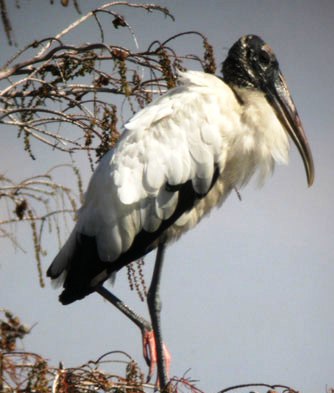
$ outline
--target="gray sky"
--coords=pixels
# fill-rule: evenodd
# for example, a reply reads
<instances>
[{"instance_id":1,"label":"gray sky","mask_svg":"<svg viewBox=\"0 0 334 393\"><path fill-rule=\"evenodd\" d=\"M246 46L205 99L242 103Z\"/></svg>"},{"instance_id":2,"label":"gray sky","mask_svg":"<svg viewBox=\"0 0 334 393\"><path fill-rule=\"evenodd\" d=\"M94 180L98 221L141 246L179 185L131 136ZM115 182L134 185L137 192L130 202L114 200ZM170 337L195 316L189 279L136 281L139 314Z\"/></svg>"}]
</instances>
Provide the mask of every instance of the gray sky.
<instances>
[{"instance_id":1,"label":"gray sky","mask_svg":"<svg viewBox=\"0 0 334 393\"><path fill-rule=\"evenodd\" d=\"M195 229L168 248L162 286L162 318L165 340L172 354L172 375L181 376L190 367L189 376L199 381L197 387L212 392L234 384L252 382L283 383L307 393L324 392L327 386L334 386L334 280L333 151L334 137L333 128L334 2L330 0L247 0L209 1L158 1L167 6L177 18L174 23L158 15L132 12L129 19L136 31L140 46L144 49L154 36L162 40L177 32L196 30L203 32L214 46L219 61L223 60L227 49L242 35L248 33L258 34L272 46L279 60L305 128L314 155L316 174L315 185L308 190L302 161L293 146L289 167L277 167L273 178L260 190L251 184L241 191L242 203L232 194L220 210L216 210ZM83 301L64 307L57 301L58 293L48 285L44 290L38 287L34 257L29 237L23 241L28 253L14 252L9 243L1 239L0 280L0 305L10 309L29 324L38 323L26 341L25 348L41 354L56 364L61 359L67 367L81 364L110 350L120 349L129 353L145 368L141 355L141 344L139 330L97 295L91 295ZM10 9L19 44L23 45L34 38L53 35L70 23L77 15L58 6L50 7L45 0L36 0L29 6L23 5L21 10ZM16 130L1 130L1 171L17 179L32 175L38 170L50 167L49 154L43 146L35 163L28 159L16 139ZM119 275L113 291L145 314L145 306L139 303L134 293L129 294L125 271ZM51 235L48 241L49 256L44 262L45 270L57 251L57 242ZM1 32L1 64L14 52L4 44L4 36ZM86 1L83 11L104 2ZM76 37L84 42L93 40L88 33ZM152 266L153 254L146 258L146 266ZM24 238L26 231L19 227L18 235ZM62 163L67 160L65 156L56 156Z\"/></svg>"}]
</instances>

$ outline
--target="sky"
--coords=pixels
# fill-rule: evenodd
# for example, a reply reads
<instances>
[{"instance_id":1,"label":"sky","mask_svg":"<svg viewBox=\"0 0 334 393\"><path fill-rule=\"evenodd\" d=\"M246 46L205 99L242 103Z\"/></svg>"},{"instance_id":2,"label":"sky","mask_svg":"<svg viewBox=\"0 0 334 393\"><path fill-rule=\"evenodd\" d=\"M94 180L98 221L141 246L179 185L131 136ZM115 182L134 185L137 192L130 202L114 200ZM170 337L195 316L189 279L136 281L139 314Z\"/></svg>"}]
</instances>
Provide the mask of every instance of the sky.
<instances>
[{"instance_id":1,"label":"sky","mask_svg":"<svg viewBox=\"0 0 334 393\"><path fill-rule=\"evenodd\" d=\"M226 55L227 50L240 36L250 33L259 35L274 49L303 123L314 156L316 175L312 188L307 187L303 164L298 152L292 146L289 166L278 166L273 177L259 190L253 182L241 191L242 202L233 193L219 210L215 210L195 228L167 249L161 289L163 334L172 356L171 375L180 377L188 370L187 376L197 380L197 386L207 392L214 392L234 384L258 382L286 384L304 393L325 392L327 387L334 386L334 219L333 208L334 192L333 169L334 119L332 91L334 84L333 68L334 4L333 0L239 0L179 1L171 0L155 2L167 6L177 19L173 22L159 15L131 12L128 19L135 30L140 47L145 48L154 37L163 40L178 32L196 30L205 34L213 45L220 63ZM141 354L141 341L138 329L96 294L66 307L57 302L58 293L47 283L46 289L39 288L33 251L26 228L17 228L27 252L14 251L8 241L0 240L0 305L11 310L29 325L37 323L24 343L25 349L39 353L57 365L61 359L66 368L84 363L108 351L118 349L127 352L146 370ZM38 37L54 35L79 16L70 8L66 9L57 4L51 7L43 0L35 0L29 4L25 2L19 10L9 7L19 47ZM2 129L0 136L0 172L17 179L33 175L38 170L52 166L54 158L41 146L34 163L25 155L13 129ZM145 304L141 304L134 293L129 293L125 270L119 274L113 292L147 316ZM48 240L48 255L42 263L45 271L58 249L57 241L50 236ZM7 46L1 31L1 65L16 51ZM88 29L73 37L80 42L93 41ZM87 0L81 4L84 12L104 2ZM146 258L147 282L154 259L153 253ZM57 163L69 162L67 157L56 155ZM87 185L90 174L84 180Z\"/></svg>"}]
</instances>

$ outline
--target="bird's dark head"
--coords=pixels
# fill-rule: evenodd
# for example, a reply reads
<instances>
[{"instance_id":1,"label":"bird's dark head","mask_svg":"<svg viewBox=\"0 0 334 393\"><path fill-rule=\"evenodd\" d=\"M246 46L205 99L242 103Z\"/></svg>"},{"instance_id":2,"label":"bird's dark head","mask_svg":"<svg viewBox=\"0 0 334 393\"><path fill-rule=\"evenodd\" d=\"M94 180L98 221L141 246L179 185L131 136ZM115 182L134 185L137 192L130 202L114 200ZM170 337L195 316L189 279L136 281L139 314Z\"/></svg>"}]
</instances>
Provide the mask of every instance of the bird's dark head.
<instances>
[{"instance_id":1,"label":"bird's dark head","mask_svg":"<svg viewBox=\"0 0 334 393\"><path fill-rule=\"evenodd\" d=\"M272 83L279 73L279 65L276 57L271 47L267 44L259 37L255 35L247 35L240 38L230 49L227 57L223 64L222 70L224 76L224 80L226 83L240 87L262 90L268 83Z\"/></svg>"},{"instance_id":2,"label":"bird's dark head","mask_svg":"<svg viewBox=\"0 0 334 393\"><path fill-rule=\"evenodd\" d=\"M306 171L309 186L312 185L314 178L314 166L312 156L304 130L284 77L279 67L278 61L271 47L267 44L259 37L255 35L247 35L240 38L230 49L227 57L223 64L222 69L224 80L232 89L246 89L256 90L262 92L275 112L277 117L296 145L302 157Z\"/></svg>"}]
</instances>

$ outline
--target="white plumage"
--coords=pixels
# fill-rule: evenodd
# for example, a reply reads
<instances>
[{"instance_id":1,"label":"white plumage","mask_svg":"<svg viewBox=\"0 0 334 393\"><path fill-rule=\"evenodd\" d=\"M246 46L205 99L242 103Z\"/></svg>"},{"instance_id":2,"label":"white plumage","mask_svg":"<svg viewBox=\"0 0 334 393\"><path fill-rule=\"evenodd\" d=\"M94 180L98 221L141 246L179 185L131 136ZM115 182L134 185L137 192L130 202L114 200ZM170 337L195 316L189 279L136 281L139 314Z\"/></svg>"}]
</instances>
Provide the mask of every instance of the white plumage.
<instances>
[{"instance_id":1,"label":"white plumage","mask_svg":"<svg viewBox=\"0 0 334 393\"><path fill-rule=\"evenodd\" d=\"M77 233L96 238L99 259L112 263L130 248L137 234L144 230L148 232L155 232L164 220L168 219L174 212L178 203L178 190L170 191L166 185L177 186L190 180L197 195L207 195L198 199L193 209L182 214L162 235L167 242L176 238L196 224L212 207L220 205L232 189L244 185L257 169L261 184L274 167L274 161L286 163L288 156L288 137L274 111L261 92L255 91L244 95L242 89L239 94L243 101L242 105L230 87L217 77L201 72L189 71L180 74L179 86L171 90L134 116L124 127L124 131L118 144L102 158L91 180L72 235L53 263L50 272L51 276L57 276L66 268L74 252ZM218 179L210 190L215 170L218 170ZM98 280L92 279L95 286ZM156 239L152 247L160 240Z\"/></svg>"}]
</instances>

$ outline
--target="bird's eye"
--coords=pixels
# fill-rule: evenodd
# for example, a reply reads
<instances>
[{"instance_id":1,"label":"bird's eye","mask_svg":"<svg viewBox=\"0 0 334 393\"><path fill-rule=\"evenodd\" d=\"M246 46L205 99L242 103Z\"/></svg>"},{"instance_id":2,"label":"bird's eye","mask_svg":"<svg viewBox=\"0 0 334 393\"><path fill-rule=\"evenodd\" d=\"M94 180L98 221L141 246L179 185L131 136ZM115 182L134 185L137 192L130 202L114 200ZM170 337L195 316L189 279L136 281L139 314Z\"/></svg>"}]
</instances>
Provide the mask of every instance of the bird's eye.
<instances>
[{"instance_id":1,"label":"bird's eye","mask_svg":"<svg viewBox=\"0 0 334 393\"><path fill-rule=\"evenodd\" d=\"M258 59L260 64L265 67L267 67L270 63L271 59L270 56L267 51L263 50L262 49L259 53Z\"/></svg>"}]
</instances>

